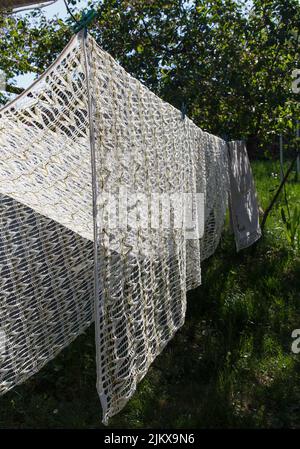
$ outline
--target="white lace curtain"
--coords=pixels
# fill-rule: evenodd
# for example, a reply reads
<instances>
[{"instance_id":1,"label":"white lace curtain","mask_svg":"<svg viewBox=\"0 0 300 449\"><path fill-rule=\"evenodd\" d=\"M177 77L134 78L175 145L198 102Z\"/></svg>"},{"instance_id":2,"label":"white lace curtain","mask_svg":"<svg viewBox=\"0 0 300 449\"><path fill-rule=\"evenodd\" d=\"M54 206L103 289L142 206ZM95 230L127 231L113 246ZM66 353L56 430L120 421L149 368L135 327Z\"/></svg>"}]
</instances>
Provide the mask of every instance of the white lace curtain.
<instances>
[{"instance_id":1,"label":"white lace curtain","mask_svg":"<svg viewBox=\"0 0 300 449\"><path fill-rule=\"evenodd\" d=\"M0 392L4 393L33 374L95 321L97 369L97 387L102 405L104 422L123 408L153 361L184 322L186 307L186 291L201 284L201 261L214 253L220 238L226 213L229 184L227 143L221 139L204 132L172 106L164 102L128 73L90 37L79 33L45 74L23 94L0 111L0 329L5 338L5 349L0 354ZM199 238L187 239L185 228L164 225L162 198L191 196L202 193L205 208L195 201L194 213L204 216L204 234ZM114 227L104 225L103 218L107 213L108 197L113 202L125 190L128 195L127 206L135 220L135 227L123 222L120 202L116 209L118 217ZM152 210L140 207L141 194L151 204L158 204L156 226L151 226ZM183 203L170 206L172 221Z\"/></svg>"}]
</instances>

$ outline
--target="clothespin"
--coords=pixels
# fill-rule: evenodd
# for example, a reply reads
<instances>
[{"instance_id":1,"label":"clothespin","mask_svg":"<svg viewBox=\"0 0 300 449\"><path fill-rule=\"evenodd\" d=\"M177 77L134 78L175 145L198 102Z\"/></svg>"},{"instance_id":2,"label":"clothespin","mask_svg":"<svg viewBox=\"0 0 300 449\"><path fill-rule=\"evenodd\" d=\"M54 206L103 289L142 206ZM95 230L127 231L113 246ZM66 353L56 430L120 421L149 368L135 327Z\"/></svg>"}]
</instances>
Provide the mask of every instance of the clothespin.
<instances>
[{"instance_id":1,"label":"clothespin","mask_svg":"<svg viewBox=\"0 0 300 449\"><path fill-rule=\"evenodd\" d=\"M88 27L91 23L97 16L97 13L93 8L86 13L83 12L81 18L73 27L74 32L77 33L83 29L85 30L85 34L87 34L87 31Z\"/></svg>"}]
</instances>

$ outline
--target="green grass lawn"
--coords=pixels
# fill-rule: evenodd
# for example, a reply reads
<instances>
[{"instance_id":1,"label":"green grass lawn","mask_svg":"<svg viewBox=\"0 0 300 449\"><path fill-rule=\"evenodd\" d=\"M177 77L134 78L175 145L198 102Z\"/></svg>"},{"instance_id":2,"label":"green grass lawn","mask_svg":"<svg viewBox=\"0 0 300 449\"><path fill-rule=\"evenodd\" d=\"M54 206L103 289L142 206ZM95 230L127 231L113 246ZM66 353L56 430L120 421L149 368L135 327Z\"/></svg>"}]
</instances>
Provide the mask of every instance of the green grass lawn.
<instances>
[{"instance_id":1,"label":"green grass lawn","mask_svg":"<svg viewBox=\"0 0 300 449\"><path fill-rule=\"evenodd\" d=\"M232 235L226 229L217 252L203 264L203 286L189 293L186 323L153 364L134 396L124 410L110 421L110 427L135 428L231 428L300 427L300 356L291 352L291 334L293 329L300 328L300 253L288 246L280 213L284 200L282 195L267 224L264 237L255 247L236 253ZM96 376L93 328L79 338L30 380L0 398L0 428L61 428L101 428L101 409L95 388ZM262 207L266 207L279 183L278 164L267 162L254 162L253 167L257 188ZM292 175L286 190L291 205L300 201L300 183L294 183Z\"/></svg>"}]
</instances>

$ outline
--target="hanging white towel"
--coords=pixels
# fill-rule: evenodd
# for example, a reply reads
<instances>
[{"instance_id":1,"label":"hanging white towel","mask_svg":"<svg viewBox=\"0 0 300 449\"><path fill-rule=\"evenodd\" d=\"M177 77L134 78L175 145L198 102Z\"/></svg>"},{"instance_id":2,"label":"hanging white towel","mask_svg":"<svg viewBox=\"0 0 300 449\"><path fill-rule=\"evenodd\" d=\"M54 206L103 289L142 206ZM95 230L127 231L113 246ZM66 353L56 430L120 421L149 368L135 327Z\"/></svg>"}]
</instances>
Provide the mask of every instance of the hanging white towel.
<instances>
[{"instance_id":1,"label":"hanging white towel","mask_svg":"<svg viewBox=\"0 0 300 449\"><path fill-rule=\"evenodd\" d=\"M229 200L230 218L235 238L237 251L250 246L261 237L261 231L259 221L259 209L257 199L255 186L250 164L245 143L244 141L234 141L228 143L229 159L229 173L230 183Z\"/></svg>"}]
</instances>

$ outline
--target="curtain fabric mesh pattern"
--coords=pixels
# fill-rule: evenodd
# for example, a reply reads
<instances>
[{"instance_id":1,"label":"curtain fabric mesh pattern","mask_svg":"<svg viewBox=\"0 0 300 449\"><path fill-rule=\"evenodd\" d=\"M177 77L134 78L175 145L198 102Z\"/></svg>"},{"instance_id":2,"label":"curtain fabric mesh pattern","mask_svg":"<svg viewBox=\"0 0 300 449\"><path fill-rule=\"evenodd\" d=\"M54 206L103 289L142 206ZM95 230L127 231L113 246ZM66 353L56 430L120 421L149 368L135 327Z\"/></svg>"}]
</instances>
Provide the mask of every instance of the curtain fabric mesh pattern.
<instances>
[{"instance_id":1,"label":"curtain fabric mesh pattern","mask_svg":"<svg viewBox=\"0 0 300 449\"><path fill-rule=\"evenodd\" d=\"M0 299L0 326L6 337L6 351L0 354L0 392L4 393L36 372L79 334L95 319L97 370L97 387L102 405L104 423L124 407L155 358L184 323L186 307L186 291L201 284L201 261L214 253L220 239L226 212L229 186L226 142L201 130L187 117L183 119L180 112L162 100L129 74L89 36L78 33L53 66L24 94L0 111ZM187 239L183 228L164 225L161 205L156 212L141 208L139 195L143 195L152 205L171 195L202 193L204 198L204 236L200 239ZM124 190L128 196L129 214L135 218L136 227L121 219L123 213L119 205L117 227L106 229L103 219L107 209L107 194L117 199ZM181 204L170 204L171 225ZM150 225L155 214L156 226Z\"/></svg>"},{"instance_id":2,"label":"curtain fabric mesh pattern","mask_svg":"<svg viewBox=\"0 0 300 449\"><path fill-rule=\"evenodd\" d=\"M37 371L78 335L86 329L93 320L93 242L91 176L86 83L81 41L75 37L56 63L30 89L0 112L0 303L0 328L5 338L5 350L0 356L0 392L5 392Z\"/></svg>"}]
</instances>

